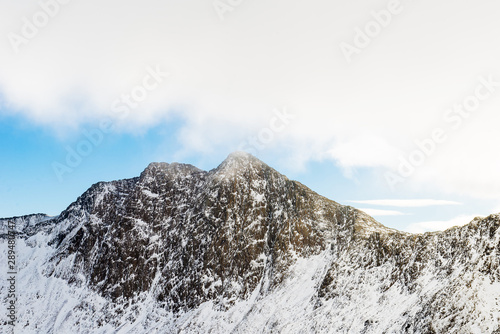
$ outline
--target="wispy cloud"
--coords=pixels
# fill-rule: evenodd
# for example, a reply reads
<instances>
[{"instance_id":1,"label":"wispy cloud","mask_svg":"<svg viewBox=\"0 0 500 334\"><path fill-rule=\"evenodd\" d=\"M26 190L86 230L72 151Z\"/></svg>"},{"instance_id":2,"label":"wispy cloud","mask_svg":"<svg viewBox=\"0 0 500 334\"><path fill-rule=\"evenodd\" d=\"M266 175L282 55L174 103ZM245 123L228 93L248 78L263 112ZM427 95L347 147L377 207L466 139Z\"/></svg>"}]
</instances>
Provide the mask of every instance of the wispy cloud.
<instances>
[{"instance_id":1,"label":"wispy cloud","mask_svg":"<svg viewBox=\"0 0 500 334\"><path fill-rule=\"evenodd\" d=\"M443 200L427 199L410 199L406 200L392 199L382 199L378 200L352 200L348 202L354 203L374 205L382 206L403 207L423 207L434 206L457 205L461 205L462 203L454 201Z\"/></svg>"},{"instance_id":2,"label":"wispy cloud","mask_svg":"<svg viewBox=\"0 0 500 334\"><path fill-rule=\"evenodd\" d=\"M421 222L410 224L404 231L412 233L421 233L433 231L440 231L456 226L462 226L470 222L476 217L481 215L461 215L451 219L442 221L431 221Z\"/></svg>"},{"instance_id":3,"label":"wispy cloud","mask_svg":"<svg viewBox=\"0 0 500 334\"><path fill-rule=\"evenodd\" d=\"M363 211L369 215L372 216L397 216L406 215L408 214L399 211L391 210L372 209L370 208L359 208L359 210Z\"/></svg>"}]
</instances>

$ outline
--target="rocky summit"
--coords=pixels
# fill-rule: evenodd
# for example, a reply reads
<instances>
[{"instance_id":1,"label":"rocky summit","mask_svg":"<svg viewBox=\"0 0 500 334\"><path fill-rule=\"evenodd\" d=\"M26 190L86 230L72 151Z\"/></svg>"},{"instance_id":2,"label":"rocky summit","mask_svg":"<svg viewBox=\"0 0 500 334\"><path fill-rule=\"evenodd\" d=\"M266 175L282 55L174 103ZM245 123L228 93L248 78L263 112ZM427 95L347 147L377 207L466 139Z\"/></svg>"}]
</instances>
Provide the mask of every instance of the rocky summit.
<instances>
[{"instance_id":1,"label":"rocky summit","mask_svg":"<svg viewBox=\"0 0 500 334\"><path fill-rule=\"evenodd\" d=\"M0 262L8 263L8 222L15 222L17 233L17 329L19 333L500 333L500 214L477 218L467 225L440 232L411 234L389 229L361 211L335 202L319 195L298 182L291 180L249 154L239 152L231 154L219 167L207 172L187 164L152 163L136 178L94 184L56 218L41 214L0 219ZM5 284L0 287L1 299L6 300L7 290Z\"/></svg>"}]
</instances>

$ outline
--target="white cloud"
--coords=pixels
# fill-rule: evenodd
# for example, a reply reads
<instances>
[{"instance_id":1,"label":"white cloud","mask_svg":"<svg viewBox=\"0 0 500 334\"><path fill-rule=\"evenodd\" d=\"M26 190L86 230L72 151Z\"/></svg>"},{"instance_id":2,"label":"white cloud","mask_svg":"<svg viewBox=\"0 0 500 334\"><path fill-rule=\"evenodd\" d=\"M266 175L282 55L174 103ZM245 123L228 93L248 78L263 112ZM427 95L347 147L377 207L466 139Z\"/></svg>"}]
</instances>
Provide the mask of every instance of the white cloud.
<instances>
[{"instance_id":1,"label":"white cloud","mask_svg":"<svg viewBox=\"0 0 500 334\"><path fill-rule=\"evenodd\" d=\"M405 230L406 232L415 233L421 233L433 231L440 231L456 226L462 226L472 221L476 217L480 217L480 215L460 215L449 220L443 221L431 221L415 223L409 225Z\"/></svg>"},{"instance_id":2,"label":"white cloud","mask_svg":"<svg viewBox=\"0 0 500 334\"><path fill-rule=\"evenodd\" d=\"M404 213L399 211L389 210L374 209L368 208L359 208L359 210L363 211L369 215L374 217L379 216L394 216L407 215Z\"/></svg>"},{"instance_id":3,"label":"white cloud","mask_svg":"<svg viewBox=\"0 0 500 334\"><path fill-rule=\"evenodd\" d=\"M339 139L335 142L327 154L338 162L340 166L347 168L359 166L375 167L380 166L391 167L391 159L398 154L398 151L387 141L379 137L362 133L355 137Z\"/></svg>"},{"instance_id":4,"label":"white cloud","mask_svg":"<svg viewBox=\"0 0 500 334\"><path fill-rule=\"evenodd\" d=\"M492 211L492 213L500 213L500 204L498 204Z\"/></svg>"},{"instance_id":5,"label":"white cloud","mask_svg":"<svg viewBox=\"0 0 500 334\"><path fill-rule=\"evenodd\" d=\"M375 205L383 206L404 207L424 207L433 206L454 205L461 205L461 203L454 201L443 200L427 199L410 199L406 200L392 199L382 199L378 200L354 200L349 202L355 203Z\"/></svg>"},{"instance_id":6,"label":"white cloud","mask_svg":"<svg viewBox=\"0 0 500 334\"><path fill-rule=\"evenodd\" d=\"M68 2L16 55L9 42L8 33L21 33L23 16L29 19L41 9L38 2L0 0L0 46L0 94L8 108L0 111L17 113L36 123L51 127L59 132L71 130L86 122L95 122L109 114L112 102L141 82L147 66L160 66L171 73L170 77L124 120L119 122L121 131L135 131L159 124L173 117L180 117L182 121L179 150L208 153L218 149L230 150L248 136L267 126L273 109L285 106L297 115L297 119L269 147L284 147L287 156L299 159L331 159L347 170L363 167L397 169L399 153L404 155L415 149L415 140L422 140L437 126L443 126L443 113L473 91L479 75L493 74L500 81L500 73L492 73L500 57L500 48L495 41L500 31L500 22L496 16L499 4L485 0L473 3L444 1L438 5L428 0L406 9L348 65L338 46L342 42L352 42L355 27L362 26L370 17L370 11L384 7L360 2L341 2L317 0L291 3L286 0L245 2L233 9L222 22L209 1L146 1L114 0L104 2L93 0ZM499 143L500 93L489 99L455 131L447 128L449 137L402 186L411 188L430 184L439 190L498 199L500 186L500 156L484 143Z\"/></svg>"}]
</instances>

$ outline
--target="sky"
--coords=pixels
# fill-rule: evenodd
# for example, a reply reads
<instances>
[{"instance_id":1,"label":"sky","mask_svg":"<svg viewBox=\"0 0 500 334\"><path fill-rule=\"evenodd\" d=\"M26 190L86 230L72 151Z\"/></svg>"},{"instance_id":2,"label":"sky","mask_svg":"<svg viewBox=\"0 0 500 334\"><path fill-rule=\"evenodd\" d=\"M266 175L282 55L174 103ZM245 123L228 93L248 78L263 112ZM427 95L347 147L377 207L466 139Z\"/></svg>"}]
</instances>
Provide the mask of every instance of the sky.
<instances>
[{"instance_id":1,"label":"sky","mask_svg":"<svg viewBox=\"0 0 500 334\"><path fill-rule=\"evenodd\" d=\"M0 0L0 218L40 212L56 216L94 183L138 176L151 161L187 162L206 170L214 168L232 151L243 150L253 154L288 177L337 202L362 209L387 226L411 232L425 232L467 223L473 218L500 212L500 130L500 83L499 4L492 1L443 0L438 3L427 0L354 1L226 0L158 1Z\"/></svg>"}]
</instances>

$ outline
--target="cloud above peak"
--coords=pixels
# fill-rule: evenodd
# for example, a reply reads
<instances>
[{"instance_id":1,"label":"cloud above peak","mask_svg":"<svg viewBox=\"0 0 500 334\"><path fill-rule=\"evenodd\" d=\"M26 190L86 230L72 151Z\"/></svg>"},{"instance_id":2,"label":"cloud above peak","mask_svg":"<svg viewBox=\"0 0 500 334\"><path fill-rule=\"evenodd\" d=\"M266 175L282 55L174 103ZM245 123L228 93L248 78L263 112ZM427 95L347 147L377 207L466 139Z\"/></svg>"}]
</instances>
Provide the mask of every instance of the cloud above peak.
<instances>
[{"instance_id":1,"label":"cloud above peak","mask_svg":"<svg viewBox=\"0 0 500 334\"><path fill-rule=\"evenodd\" d=\"M98 122L107 116L115 121L116 131L138 131L180 118L179 150L197 153L236 149L250 138L257 137L262 150L276 150L304 160L328 159L347 170L363 168L398 171L401 156L407 159L418 146L414 143L430 136L434 128L451 125L443 121L446 110L473 94L479 76L491 76L500 81L500 73L492 72L500 55L500 49L494 42L500 30L500 24L494 14L498 5L484 0L477 6L446 1L429 12L426 6L406 8L348 64L339 46L343 42L352 42L357 27L370 20L371 4L316 1L292 4L288 1L226 3L232 8L221 12L209 1L105 1L82 1L42 0L34 3L0 1L0 64L0 95L3 99L0 113L18 115L36 124L62 131ZM460 129L447 129L448 140L398 186L410 189L429 183L444 192L465 192L490 198L498 195L500 159L484 143L500 142L500 133L493 128L499 122L500 90L465 118ZM294 121L263 145L276 108L285 107L296 116ZM450 27L462 37L458 40L443 38L441 31ZM461 17L467 14L482 24L465 26ZM170 74L160 82L153 79L151 70ZM440 53L428 45L440 45ZM416 17L427 22L424 27Z\"/></svg>"}]
</instances>

